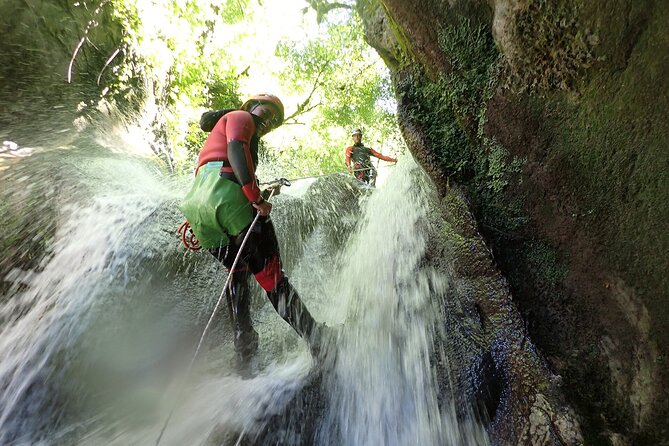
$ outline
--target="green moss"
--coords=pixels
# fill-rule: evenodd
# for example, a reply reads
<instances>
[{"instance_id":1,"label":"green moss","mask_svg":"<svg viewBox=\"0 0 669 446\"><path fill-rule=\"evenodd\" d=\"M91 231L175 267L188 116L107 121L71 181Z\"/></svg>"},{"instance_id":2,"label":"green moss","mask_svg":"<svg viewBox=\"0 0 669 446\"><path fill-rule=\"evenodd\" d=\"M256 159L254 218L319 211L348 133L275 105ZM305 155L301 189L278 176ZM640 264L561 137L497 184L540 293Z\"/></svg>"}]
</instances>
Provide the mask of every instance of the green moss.
<instances>
[{"instance_id":1,"label":"green moss","mask_svg":"<svg viewBox=\"0 0 669 446\"><path fill-rule=\"evenodd\" d=\"M357 0L356 7L361 17L375 17L378 10L383 8L385 12L385 16L388 21L388 26L392 32L397 43L397 48L394 48L391 55L392 60L382 53L381 54L386 64L391 67L400 68L405 67L410 64L415 59L410 40L399 24L393 19L392 15L388 13L387 7L383 1L377 0Z\"/></svg>"},{"instance_id":2,"label":"green moss","mask_svg":"<svg viewBox=\"0 0 669 446\"><path fill-rule=\"evenodd\" d=\"M536 273L543 281L554 284L559 282L565 279L569 269L559 260L556 251L546 244L537 242L531 242L527 244L526 253L526 261L530 269Z\"/></svg>"},{"instance_id":3,"label":"green moss","mask_svg":"<svg viewBox=\"0 0 669 446\"><path fill-rule=\"evenodd\" d=\"M521 170L526 159L511 156L505 148L494 140L489 138L483 138L481 147L483 156L477 157L476 161L478 165L476 170L477 174L474 180L477 195L480 200L482 223L490 228L503 233L513 233L523 227L528 220L522 209L523 205L522 197L505 193L509 187L519 181Z\"/></svg>"},{"instance_id":4,"label":"green moss","mask_svg":"<svg viewBox=\"0 0 669 446\"><path fill-rule=\"evenodd\" d=\"M577 2L569 1L531 0L526 7L515 16L513 27L513 36L516 46L512 60L513 67L511 81L517 87L534 92L548 91L557 89L567 91L574 89L577 81L596 60L592 48L598 44L600 38L580 22L579 15L580 6Z\"/></svg>"},{"instance_id":5,"label":"green moss","mask_svg":"<svg viewBox=\"0 0 669 446\"><path fill-rule=\"evenodd\" d=\"M418 122L430 120L424 133L442 171L462 186L472 200L482 223L503 232L514 232L528 220L521 213L522 200L507 198L507 189L517 182L524 160L510 156L507 150L496 141L482 136L487 105L497 81L499 55L492 39L489 29L484 25L477 25L466 19L461 19L454 25L447 26L439 33L439 44L449 58L453 70L436 81L429 80L425 74L416 70L401 81L397 89L404 103L410 104L409 117Z\"/></svg>"},{"instance_id":6,"label":"green moss","mask_svg":"<svg viewBox=\"0 0 669 446\"><path fill-rule=\"evenodd\" d=\"M585 426L588 445L603 443L602 431L611 430L624 433L636 444L651 444L630 432L632 411L612 398L609 373L596 344L589 353L583 346L599 335L584 312L605 309L608 303L594 302L598 284L587 284L587 278L574 277L581 290L567 289L563 284L568 272L559 251L531 236L543 229L573 253L574 268L591 259L604 264L592 265L594 272L617 275L638 292L653 318L653 336L664 359L669 341L669 312L665 298L669 285L666 256L669 251L669 233L664 229L669 218L669 120L665 119L669 104L669 65L664 55L669 54L669 36L664 28L669 21L669 9L665 5L617 3L608 10L581 2L532 0L526 10L517 16L516 36L511 36L519 52L512 54L517 85L531 95L508 109L518 108L540 118L534 128L545 134L523 147L521 140L508 149L531 155L534 165L532 183L547 192L548 204L536 193L528 204L537 216L539 227L531 227L524 213L522 191L530 188L519 183L524 160L515 158L498 141L484 137L486 105L497 82L498 60L489 28L464 20L442 30L438 40L453 69L435 82L418 69L398 80L397 87L402 112L419 138L442 172L459 184L469 199L481 229L509 281L514 298L528 322L528 331L546 354L557 358L572 399L587 418ZM501 101L518 99L516 92L500 89ZM617 17L615 39L606 33L613 15ZM615 53L611 62L601 58L612 48ZM575 240L568 240L566 229L578 232ZM666 423L648 429L661 431ZM588 250L581 257L578 249ZM621 327L611 326L613 333Z\"/></svg>"},{"instance_id":7,"label":"green moss","mask_svg":"<svg viewBox=\"0 0 669 446\"><path fill-rule=\"evenodd\" d=\"M669 250L669 233L663 229L669 219L669 150L669 121L665 118L669 107L669 66L666 57L657 56L669 52L669 38L663 28L669 19L667 6L647 12L652 18L639 32L638 38L623 41L630 48L622 63L616 53L616 69L595 68L570 87L578 91L578 96L555 93L546 98L533 97L531 114L545 117L544 130L551 137L541 160L543 169L553 174L556 182L553 189L569 193L564 202L575 227L587 235L589 241L575 240L571 248L581 247L595 251L573 260L577 265L590 257L599 264L591 266L593 271L622 278L627 286L634 290L652 316L651 338L658 345L661 355L666 354L669 337L669 311L666 305L666 295L669 288L666 254ZM633 410L620 401L615 401L606 364L598 359L599 349L593 347L590 358L584 353L568 363L567 386L586 419L588 443L597 444L596 438L603 429L624 432L633 444L657 444L647 438L665 438L667 422L655 422L638 433L631 422ZM540 313L543 309L529 300L538 298L542 307L552 305L567 315L577 303L555 305L551 300L562 298L556 285L566 272L550 249L534 243L525 243L522 249L512 253L505 260L507 269L517 269L518 273L509 276L515 296L520 298L536 320L542 319L547 326L549 318ZM534 339L541 339L543 351L547 351L546 344L565 349L570 340L555 342L556 336L548 328L531 327ZM610 303L594 302L587 283L582 297L591 307L574 307L573 311L578 315L582 309L606 312ZM659 397L654 414L667 410L668 404ZM612 324L606 328L617 335L628 327ZM535 272L538 277L528 277L527 271ZM536 330L544 330L543 336L536 336ZM627 13L621 20L630 20ZM655 420L667 420L656 415Z\"/></svg>"},{"instance_id":8,"label":"green moss","mask_svg":"<svg viewBox=\"0 0 669 446\"><path fill-rule=\"evenodd\" d=\"M455 193L455 191L451 189L444 198L442 203L447 210L446 219L449 224L452 225L454 231L456 231L464 237L474 237L478 235L476 225L463 198Z\"/></svg>"},{"instance_id":9,"label":"green moss","mask_svg":"<svg viewBox=\"0 0 669 446\"><path fill-rule=\"evenodd\" d=\"M456 115L469 121L482 130L487 103L492 93L492 88L496 82L496 72L499 55L491 36L490 30L485 25L475 25L469 20L463 18L455 25L445 27L439 34L439 45L449 59L452 69L444 78L446 93ZM477 136L482 136L478 131Z\"/></svg>"},{"instance_id":10,"label":"green moss","mask_svg":"<svg viewBox=\"0 0 669 446\"><path fill-rule=\"evenodd\" d=\"M629 285L636 289L655 320L654 333L664 346L669 340L669 314L664 297L669 289L669 277L666 273L666 254L669 250L669 232L663 229L669 220L669 150L669 121L665 118L669 106L669 66L666 59L657 56L669 52L669 37L663 28L669 17L669 8L658 8L654 17L630 54L625 69L619 72L600 72L593 76L593 80L581 87L581 100L576 104L561 98L553 100L542 106L551 110L552 119L547 122L549 128L556 136L550 161L554 169L564 173L563 181L574 188L580 206L574 216L592 231L600 242L600 252Z\"/></svg>"},{"instance_id":11,"label":"green moss","mask_svg":"<svg viewBox=\"0 0 669 446\"><path fill-rule=\"evenodd\" d=\"M397 89L403 103L407 105L407 117L416 122L426 122L423 134L442 171L447 173L449 179L458 183L471 201L478 221L494 245L504 244L510 240L517 242L529 219L523 210L523 196L517 192L525 159L513 156L497 140L485 136L483 131L488 102L498 82L500 57L488 28L462 18L453 25L447 26L439 33L439 44L449 59L452 70L436 81L432 81L422 72L416 69L400 81ZM521 249L514 254L530 266L522 269L532 273L545 289L565 278L567 271L555 252L544 243L530 240L520 244Z\"/></svg>"}]
</instances>

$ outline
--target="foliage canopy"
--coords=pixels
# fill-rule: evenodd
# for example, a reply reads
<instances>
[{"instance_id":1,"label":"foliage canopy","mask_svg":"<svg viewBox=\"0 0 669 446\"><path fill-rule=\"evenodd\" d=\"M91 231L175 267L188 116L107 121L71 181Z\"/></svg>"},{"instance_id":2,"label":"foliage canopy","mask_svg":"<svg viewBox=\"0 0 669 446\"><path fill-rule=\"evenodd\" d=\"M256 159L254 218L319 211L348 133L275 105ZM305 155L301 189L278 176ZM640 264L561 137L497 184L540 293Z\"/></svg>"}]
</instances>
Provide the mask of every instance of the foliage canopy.
<instances>
[{"instance_id":1,"label":"foliage canopy","mask_svg":"<svg viewBox=\"0 0 669 446\"><path fill-rule=\"evenodd\" d=\"M237 108L247 95L266 91L276 94L285 102L286 124L266 137L263 156L279 164L285 175L299 176L343 170L343 149L350 144L349 131L354 126L366 129L366 141L378 150L384 150L384 145L397 150L401 145L395 118L393 93L388 73L380 59L364 41L360 20L353 9L344 5L338 10L325 15L299 0L285 0L265 4L249 0L180 0L158 1L111 0L125 33L120 56L112 68L117 78L104 92L104 99L117 105L142 104L141 119L156 137L154 151L175 171L189 170L206 136L197 126L200 114L206 109ZM283 23L277 23L277 13L280 9Z\"/></svg>"}]
</instances>

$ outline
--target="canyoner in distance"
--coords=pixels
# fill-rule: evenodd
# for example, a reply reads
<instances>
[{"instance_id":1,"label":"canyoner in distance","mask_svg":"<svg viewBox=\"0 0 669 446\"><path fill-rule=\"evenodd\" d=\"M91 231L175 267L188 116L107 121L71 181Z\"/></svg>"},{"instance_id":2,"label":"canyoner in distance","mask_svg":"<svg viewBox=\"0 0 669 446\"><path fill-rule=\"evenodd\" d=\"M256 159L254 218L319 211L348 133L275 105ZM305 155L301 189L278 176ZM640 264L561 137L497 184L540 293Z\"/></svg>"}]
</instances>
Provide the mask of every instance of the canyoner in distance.
<instances>
[{"instance_id":1,"label":"canyoner in distance","mask_svg":"<svg viewBox=\"0 0 669 446\"><path fill-rule=\"evenodd\" d=\"M345 155L345 160L348 171L354 174L354 175L362 185L376 186L377 171L371 163L371 156L389 162L396 163L398 159L388 156L386 156L362 144L362 130L356 127L351 134L354 144L346 148Z\"/></svg>"},{"instance_id":2,"label":"canyoner in distance","mask_svg":"<svg viewBox=\"0 0 669 446\"><path fill-rule=\"evenodd\" d=\"M206 249L227 268L231 278L225 291L234 325L234 345L240 365L245 366L258 348L258 335L253 327L250 312L251 297L249 283L252 274L264 290L276 311L309 345L312 355L318 357L325 325L315 321L284 273L277 239L270 215L272 206L268 199L280 192L281 183L274 183L261 192L255 172L258 161L258 144L260 138L283 123L284 107L278 97L270 94L261 94L250 97L238 110L219 110L204 113L200 121L201 129L210 133L199 155L193 185L179 206L188 221L181 227L185 232L189 226L201 248ZM238 262L233 271L233 264L238 257Z\"/></svg>"}]
</instances>

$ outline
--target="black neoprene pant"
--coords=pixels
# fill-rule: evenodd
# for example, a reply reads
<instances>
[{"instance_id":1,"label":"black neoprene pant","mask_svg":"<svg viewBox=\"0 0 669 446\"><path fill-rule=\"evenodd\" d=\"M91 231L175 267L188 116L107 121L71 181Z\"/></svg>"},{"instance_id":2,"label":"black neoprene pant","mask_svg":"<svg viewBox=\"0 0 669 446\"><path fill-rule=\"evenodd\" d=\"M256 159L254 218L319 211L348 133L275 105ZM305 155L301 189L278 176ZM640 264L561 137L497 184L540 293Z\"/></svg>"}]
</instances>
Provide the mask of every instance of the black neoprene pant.
<instances>
[{"instance_id":1,"label":"black neoprene pant","mask_svg":"<svg viewBox=\"0 0 669 446\"><path fill-rule=\"evenodd\" d=\"M230 242L227 246L210 249L211 253L228 268L229 273L233 275L228 292L228 297L239 329L243 330L252 328L249 309L250 303L250 294L248 288L248 283L250 272L254 274L257 280L266 291L269 299L277 312L285 320L303 337L311 335L315 322L296 292L282 271L278 243L272 222L267 218L260 217L251 232L234 271L230 271L248 228L238 235L230 238Z\"/></svg>"}]
</instances>

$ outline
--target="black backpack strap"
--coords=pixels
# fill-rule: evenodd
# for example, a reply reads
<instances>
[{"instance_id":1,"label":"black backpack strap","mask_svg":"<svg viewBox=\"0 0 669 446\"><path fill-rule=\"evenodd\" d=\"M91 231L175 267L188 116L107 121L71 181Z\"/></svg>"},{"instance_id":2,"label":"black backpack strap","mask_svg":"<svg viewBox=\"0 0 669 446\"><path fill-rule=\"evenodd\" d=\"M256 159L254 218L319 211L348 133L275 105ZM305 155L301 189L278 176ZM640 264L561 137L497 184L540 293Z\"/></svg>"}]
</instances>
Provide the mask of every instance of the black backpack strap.
<instances>
[{"instance_id":1,"label":"black backpack strap","mask_svg":"<svg viewBox=\"0 0 669 446\"><path fill-rule=\"evenodd\" d=\"M218 121L226 114L236 109L224 109L222 110L210 111L203 113L200 119L200 126L203 131L207 132L211 132Z\"/></svg>"}]
</instances>

